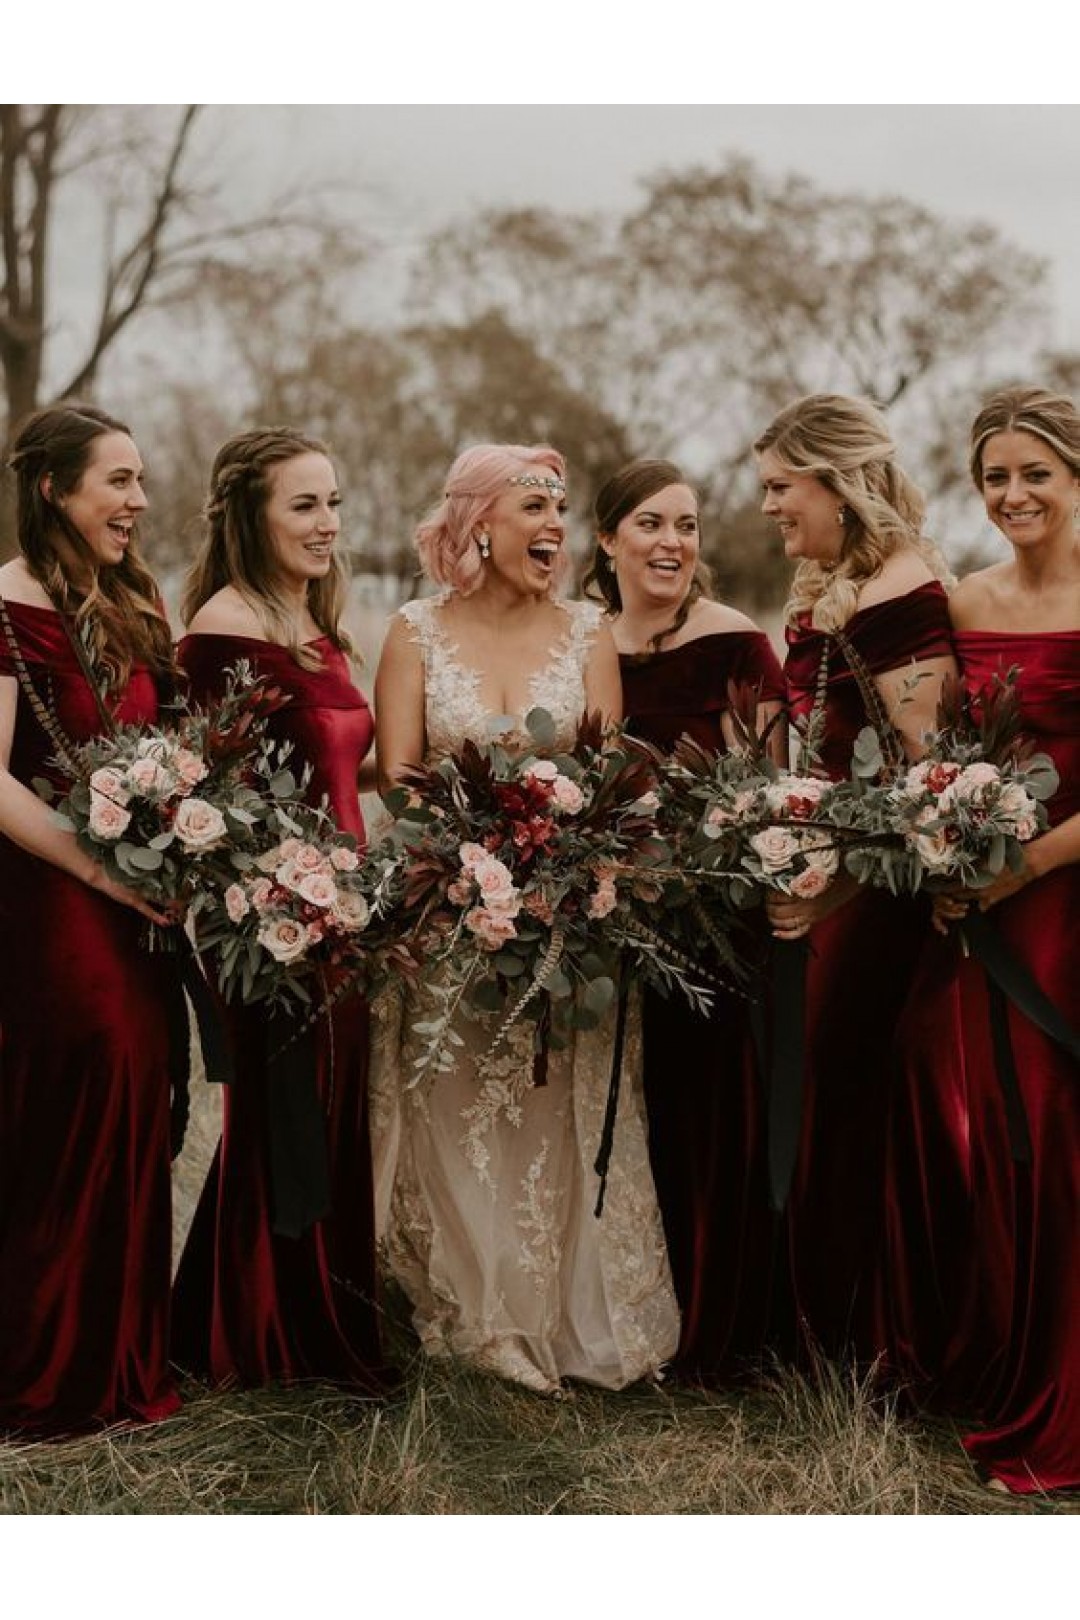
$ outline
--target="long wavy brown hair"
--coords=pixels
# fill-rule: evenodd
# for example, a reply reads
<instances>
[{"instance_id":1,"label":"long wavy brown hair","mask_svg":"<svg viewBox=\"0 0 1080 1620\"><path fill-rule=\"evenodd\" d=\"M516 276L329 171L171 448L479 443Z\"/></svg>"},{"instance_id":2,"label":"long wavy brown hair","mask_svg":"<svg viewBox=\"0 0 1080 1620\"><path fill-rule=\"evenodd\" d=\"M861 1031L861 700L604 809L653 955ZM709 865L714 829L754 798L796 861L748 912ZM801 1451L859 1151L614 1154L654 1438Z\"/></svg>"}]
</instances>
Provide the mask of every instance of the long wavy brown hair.
<instances>
[{"instance_id":1,"label":"long wavy brown hair","mask_svg":"<svg viewBox=\"0 0 1080 1620\"><path fill-rule=\"evenodd\" d=\"M183 621L188 624L200 607L225 586L232 586L254 610L269 640L286 647L298 664L306 668L320 668L319 654L300 642L294 619L281 592L273 544L266 517L274 468L298 456L314 452L329 458L329 450L323 442L288 426L255 428L233 436L219 450L212 465L209 490L204 510L205 538L186 578L182 604ZM308 584L308 608L317 627L344 653L352 654L352 643L341 623L348 583L335 549L327 576Z\"/></svg>"},{"instance_id":2,"label":"long wavy brown hair","mask_svg":"<svg viewBox=\"0 0 1080 1620\"><path fill-rule=\"evenodd\" d=\"M23 422L14 438L7 465L15 480L17 541L28 568L59 611L70 617L105 688L115 693L125 685L135 664L146 665L159 679L175 675L172 639L158 585L139 555L138 535L135 530L120 562L102 567L83 535L56 502L58 498L76 492L91 461L96 440L109 433L132 434L125 424L95 406L72 400L37 411ZM59 537L84 566L73 579L56 544Z\"/></svg>"},{"instance_id":3,"label":"long wavy brown hair","mask_svg":"<svg viewBox=\"0 0 1080 1620\"><path fill-rule=\"evenodd\" d=\"M622 520L652 496L675 484L692 487L680 468L671 461L660 459L643 459L628 464L611 476L596 494L593 511L598 541L582 579L583 595L602 598L610 615L619 615L623 606L613 560L599 543L599 537L612 537ZM714 599L712 572L699 557L687 592L675 612L672 624L650 638L650 647L655 651L661 650L662 643L684 625L694 603L701 598Z\"/></svg>"},{"instance_id":4,"label":"long wavy brown hair","mask_svg":"<svg viewBox=\"0 0 1080 1620\"><path fill-rule=\"evenodd\" d=\"M827 630L842 628L856 610L859 587L879 572L887 555L907 545L923 558L937 578L949 586L954 580L938 547L921 533L927 504L922 493L896 461L896 449L883 413L867 400L823 393L802 398L783 409L752 447L758 455L769 448L791 473L814 476L837 497L844 515L840 560L832 567L812 559L803 559L796 569L785 610L789 624L809 610L814 627Z\"/></svg>"}]
</instances>

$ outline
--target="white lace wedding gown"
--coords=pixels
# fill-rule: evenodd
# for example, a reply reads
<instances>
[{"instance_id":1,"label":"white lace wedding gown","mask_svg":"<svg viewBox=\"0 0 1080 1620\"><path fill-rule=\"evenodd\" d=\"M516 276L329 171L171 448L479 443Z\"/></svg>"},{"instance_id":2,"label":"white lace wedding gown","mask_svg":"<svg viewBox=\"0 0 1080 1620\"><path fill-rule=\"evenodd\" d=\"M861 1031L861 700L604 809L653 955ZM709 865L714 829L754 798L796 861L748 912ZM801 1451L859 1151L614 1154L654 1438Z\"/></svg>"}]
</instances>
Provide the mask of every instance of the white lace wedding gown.
<instances>
[{"instance_id":1,"label":"white lace wedding gown","mask_svg":"<svg viewBox=\"0 0 1080 1620\"><path fill-rule=\"evenodd\" d=\"M463 1039L455 1069L409 1086L415 1049L409 1026L418 1016L414 996L398 993L375 1003L371 1086L378 1228L388 1266L412 1303L414 1324L427 1353L457 1357L538 1390L552 1391L567 1377L615 1389L658 1371L677 1346L679 1322L647 1149L641 1078L640 1018L631 996L618 1116L602 1216L594 1216L598 1179L593 1167L601 1134L611 1068L613 1025L577 1034L569 1048L548 1054L546 1085L532 1085L532 1025L513 1031L492 1074L480 1083L475 1065L490 1043L490 1021L463 1017L456 1026ZM469 737L482 742L499 729L503 743L528 745L520 725L507 734L508 717L488 716L479 705L480 675L461 662L442 625L443 597L410 603L401 610L422 650L425 671L428 759L443 757ZM551 712L563 747L571 742L584 705L584 666L600 615L593 603L564 603L566 634L530 682L530 702Z\"/></svg>"}]
</instances>

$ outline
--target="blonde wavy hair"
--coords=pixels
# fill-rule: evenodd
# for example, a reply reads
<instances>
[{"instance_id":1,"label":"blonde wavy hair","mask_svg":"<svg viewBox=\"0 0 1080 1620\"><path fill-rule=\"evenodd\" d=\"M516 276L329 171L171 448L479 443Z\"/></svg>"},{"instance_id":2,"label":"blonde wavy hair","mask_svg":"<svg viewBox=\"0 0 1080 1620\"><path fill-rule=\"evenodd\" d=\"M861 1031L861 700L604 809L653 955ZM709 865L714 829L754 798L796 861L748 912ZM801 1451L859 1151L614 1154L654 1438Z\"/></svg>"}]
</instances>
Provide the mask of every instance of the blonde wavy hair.
<instances>
[{"instance_id":1,"label":"blonde wavy hair","mask_svg":"<svg viewBox=\"0 0 1080 1620\"><path fill-rule=\"evenodd\" d=\"M927 505L921 491L895 461L895 446L882 412L867 400L829 393L803 397L782 410L753 446L758 455L769 449L791 474L813 476L838 498L844 518L840 557L834 565L803 558L796 570L784 612L788 624L807 612L815 629L841 629L856 611L859 588L879 573L886 558L903 547L914 549L946 587L955 582L938 547L921 533Z\"/></svg>"},{"instance_id":2,"label":"blonde wavy hair","mask_svg":"<svg viewBox=\"0 0 1080 1620\"><path fill-rule=\"evenodd\" d=\"M975 418L970 435L970 470L974 484L981 494L983 453L987 439L997 434L1010 431L1023 431L1041 439L1062 459L1076 477L1080 477L1080 412L1070 396L1056 394L1038 385L1004 388L988 398Z\"/></svg>"},{"instance_id":3,"label":"blonde wavy hair","mask_svg":"<svg viewBox=\"0 0 1080 1620\"><path fill-rule=\"evenodd\" d=\"M321 668L320 655L300 642L294 619L280 590L275 552L266 517L274 468L308 452L330 457L325 443L290 427L260 427L232 436L219 450L212 465L209 490L203 513L206 529L204 540L187 576L182 601L183 621L188 624L201 606L225 586L232 586L253 610L269 639L286 648L298 664L307 669ZM347 578L335 548L327 575L308 584L308 609L320 631L349 656L354 650L341 622L347 591Z\"/></svg>"},{"instance_id":4,"label":"blonde wavy hair","mask_svg":"<svg viewBox=\"0 0 1080 1620\"><path fill-rule=\"evenodd\" d=\"M14 438L6 465L16 480L16 539L28 568L60 612L70 617L105 688L114 693L124 688L135 664L145 665L160 680L176 676L172 639L158 585L140 557L136 528L120 562L103 567L81 533L61 509L57 498L76 492L91 461L96 440L110 433L132 434L125 424L95 406L72 400L37 411L23 422ZM80 580L70 577L56 543L59 536L83 566Z\"/></svg>"}]
</instances>

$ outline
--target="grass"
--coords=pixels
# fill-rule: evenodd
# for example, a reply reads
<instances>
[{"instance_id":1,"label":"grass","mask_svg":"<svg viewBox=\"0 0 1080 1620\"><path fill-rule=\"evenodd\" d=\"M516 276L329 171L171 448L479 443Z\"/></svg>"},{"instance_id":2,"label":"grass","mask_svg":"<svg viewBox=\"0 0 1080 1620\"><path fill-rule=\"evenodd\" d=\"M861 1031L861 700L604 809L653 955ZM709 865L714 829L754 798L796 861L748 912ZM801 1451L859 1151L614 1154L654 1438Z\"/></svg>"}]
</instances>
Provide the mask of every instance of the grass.
<instances>
[{"instance_id":1,"label":"grass","mask_svg":"<svg viewBox=\"0 0 1080 1620\"><path fill-rule=\"evenodd\" d=\"M182 1411L163 1423L66 1442L0 1446L0 1514L375 1514L379 1515L634 1514L1009 1514L1078 1512L1077 1498L1013 1498L988 1491L975 1476L949 1426L901 1416L894 1404L829 1365L812 1380L781 1368L751 1391L698 1393L647 1384L616 1394L579 1387L560 1400L536 1396L484 1375L416 1356L398 1310L390 1324L390 1339L406 1371L402 1393L383 1406L322 1385L213 1394L191 1384ZM182 1230L216 1139L216 1097L197 1086L191 1136L178 1172L178 1228Z\"/></svg>"}]
</instances>

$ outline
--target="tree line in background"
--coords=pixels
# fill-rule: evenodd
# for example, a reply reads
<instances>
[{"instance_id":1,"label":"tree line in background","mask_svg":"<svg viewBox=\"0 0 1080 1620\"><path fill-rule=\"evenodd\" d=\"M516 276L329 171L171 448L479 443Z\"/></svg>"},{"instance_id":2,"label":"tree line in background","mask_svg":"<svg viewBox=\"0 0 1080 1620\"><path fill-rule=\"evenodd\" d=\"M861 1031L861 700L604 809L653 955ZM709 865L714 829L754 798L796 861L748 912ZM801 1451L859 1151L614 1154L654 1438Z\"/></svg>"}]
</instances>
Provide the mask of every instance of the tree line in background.
<instances>
[{"instance_id":1,"label":"tree line in background","mask_svg":"<svg viewBox=\"0 0 1080 1620\"><path fill-rule=\"evenodd\" d=\"M476 440L552 441L568 456L575 535L585 540L590 492L618 465L640 454L679 460L703 496L704 548L725 594L752 611L771 610L783 597L789 570L759 510L750 445L777 409L799 394L827 390L868 395L889 410L905 462L941 513L966 488L965 431L981 393L1004 382L1032 378L1074 392L1080 384L1080 355L1048 348L1047 266L984 223L955 223L897 195L834 194L797 175L773 176L743 158L647 176L634 208L580 214L546 207L478 211L415 240L393 316L374 316L362 291L392 274L361 200L312 185L245 212L224 203L203 108L8 106L0 108L0 406L4 436L33 407L69 393L96 397L133 423L153 477L152 557L158 573L177 572L191 553L209 460L225 435L256 421L291 422L330 441L346 498L346 527L357 570L386 577L406 596L415 574L411 535L455 453ZM76 318L71 291L75 251L88 262L77 271L89 314ZM971 535L936 533L961 569ZM0 557L14 547L9 512L1 512Z\"/></svg>"}]
</instances>

